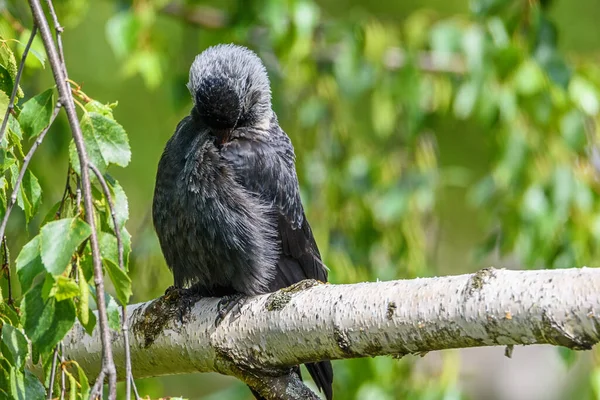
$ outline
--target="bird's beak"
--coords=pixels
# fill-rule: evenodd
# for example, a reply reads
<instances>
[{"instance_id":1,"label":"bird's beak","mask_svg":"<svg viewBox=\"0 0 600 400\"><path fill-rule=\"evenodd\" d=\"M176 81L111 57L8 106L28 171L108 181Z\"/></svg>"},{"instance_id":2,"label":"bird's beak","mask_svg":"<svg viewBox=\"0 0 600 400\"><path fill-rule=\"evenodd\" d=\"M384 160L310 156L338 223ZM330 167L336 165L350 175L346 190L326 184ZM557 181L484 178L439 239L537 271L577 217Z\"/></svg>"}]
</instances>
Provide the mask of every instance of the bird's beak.
<instances>
[{"instance_id":1,"label":"bird's beak","mask_svg":"<svg viewBox=\"0 0 600 400\"><path fill-rule=\"evenodd\" d=\"M228 130L224 130L224 132L222 138L221 144L226 144L224 143L228 142L232 132L232 129L226 129Z\"/></svg>"},{"instance_id":2,"label":"bird's beak","mask_svg":"<svg viewBox=\"0 0 600 400\"><path fill-rule=\"evenodd\" d=\"M215 133L220 145L222 145L229 141L233 129L220 129L215 132Z\"/></svg>"}]
</instances>

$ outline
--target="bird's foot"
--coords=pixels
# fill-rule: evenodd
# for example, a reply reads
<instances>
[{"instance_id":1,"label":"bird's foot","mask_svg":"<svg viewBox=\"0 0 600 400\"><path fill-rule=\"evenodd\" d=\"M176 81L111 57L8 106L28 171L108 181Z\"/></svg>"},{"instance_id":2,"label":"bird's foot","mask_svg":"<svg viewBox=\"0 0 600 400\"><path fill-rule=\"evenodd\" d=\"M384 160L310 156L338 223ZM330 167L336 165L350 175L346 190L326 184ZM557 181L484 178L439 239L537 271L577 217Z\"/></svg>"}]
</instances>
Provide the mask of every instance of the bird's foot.
<instances>
[{"instance_id":1,"label":"bird's foot","mask_svg":"<svg viewBox=\"0 0 600 400\"><path fill-rule=\"evenodd\" d=\"M179 311L179 321L182 325L185 321L185 318L189 313L194 304L202 297L197 292L194 288L179 288L175 286L169 286L165 291L163 297L167 302L172 303L177 303L177 307Z\"/></svg>"},{"instance_id":2,"label":"bird's foot","mask_svg":"<svg viewBox=\"0 0 600 400\"><path fill-rule=\"evenodd\" d=\"M247 298L242 294L234 294L232 295L228 295L221 298L217 306L217 311L218 315L215 321L215 326L218 326L224 319L227 314L232 313L232 316L235 320L241 313L241 309Z\"/></svg>"}]
</instances>

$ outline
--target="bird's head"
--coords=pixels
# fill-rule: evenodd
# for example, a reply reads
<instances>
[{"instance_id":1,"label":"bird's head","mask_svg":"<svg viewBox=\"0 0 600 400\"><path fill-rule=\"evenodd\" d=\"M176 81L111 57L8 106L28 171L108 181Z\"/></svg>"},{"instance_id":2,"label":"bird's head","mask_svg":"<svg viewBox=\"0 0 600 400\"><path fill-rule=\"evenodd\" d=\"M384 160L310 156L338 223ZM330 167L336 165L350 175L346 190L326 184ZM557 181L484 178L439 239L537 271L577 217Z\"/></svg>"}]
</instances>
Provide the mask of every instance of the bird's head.
<instances>
[{"instance_id":1,"label":"bird's head","mask_svg":"<svg viewBox=\"0 0 600 400\"><path fill-rule=\"evenodd\" d=\"M194 107L199 118L219 136L226 135L237 127L247 127L258 126L268 121L272 115L270 85L266 70L259 57L253 51L241 46L229 44L210 47L197 56L191 66L188 87L193 98Z\"/></svg>"}]
</instances>

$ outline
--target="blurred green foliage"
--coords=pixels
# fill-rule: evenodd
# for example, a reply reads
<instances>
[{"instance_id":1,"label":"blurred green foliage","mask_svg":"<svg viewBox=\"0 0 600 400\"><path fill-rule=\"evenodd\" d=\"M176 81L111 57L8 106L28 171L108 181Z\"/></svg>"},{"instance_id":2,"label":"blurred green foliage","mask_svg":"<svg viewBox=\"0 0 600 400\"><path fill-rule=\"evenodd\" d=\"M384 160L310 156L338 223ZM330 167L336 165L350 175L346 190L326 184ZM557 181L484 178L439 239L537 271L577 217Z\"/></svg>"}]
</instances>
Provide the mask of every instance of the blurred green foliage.
<instances>
[{"instance_id":1,"label":"blurred green foliage","mask_svg":"<svg viewBox=\"0 0 600 400\"><path fill-rule=\"evenodd\" d=\"M231 42L247 45L261 56L271 76L275 112L295 146L304 204L333 283L404 278L471 271L505 259L527 268L561 268L597 265L600 255L599 152L596 139L600 108L600 69L597 65L599 41L592 36L600 6L590 0L574 7L565 2L509 0L371 2L331 0L117 1L63 0L54 2L65 29L65 54L71 77L99 102L120 100L113 114L131 136L132 166L114 173L129 196L131 242L130 273L136 302L160 295L171 282L150 223L149 211L157 160L177 121L188 112L191 102L185 86L188 69L195 55L211 44ZM462 399L455 353L444 353L441 376L422 376L413 369L414 359L381 358L335 362L335 392L339 399ZM59 120L32 166L47 201L29 206L19 201L26 213L12 219L8 229L9 244L15 255L35 235L45 213L62 192L69 136L65 121ZM139 381L140 391L153 397L182 394L198 397L211 391L214 398L247 398L249 394L242 384L202 377ZM9 1L4 9L0 1L0 35L19 59L31 22L25 2ZM20 93L22 103L37 95L42 100L51 81L38 40L27 63ZM17 64L0 49L0 90L6 92ZM598 398L598 363L578 395ZM23 130L29 138L39 126L34 118ZM114 295L121 301L129 294L118 287ZM125 164L129 161L117 155L110 162ZM102 115L95 115L89 124L101 124ZM10 185L0 177L1 191ZM0 106L7 103L0 91Z\"/></svg>"}]
</instances>

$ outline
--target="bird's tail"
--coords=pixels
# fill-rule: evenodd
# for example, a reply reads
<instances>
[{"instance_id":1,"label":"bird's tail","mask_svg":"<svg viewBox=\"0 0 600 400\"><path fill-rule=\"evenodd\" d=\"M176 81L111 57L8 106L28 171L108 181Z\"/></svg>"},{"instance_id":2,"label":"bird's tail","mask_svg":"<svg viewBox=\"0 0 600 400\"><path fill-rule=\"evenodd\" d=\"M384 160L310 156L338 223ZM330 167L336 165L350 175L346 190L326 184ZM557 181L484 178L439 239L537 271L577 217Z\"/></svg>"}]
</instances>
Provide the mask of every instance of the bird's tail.
<instances>
[{"instance_id":1,"label":"bird's tail","mask_svg":"<svg viewBox=\"0 0 600 400\"><path fill-rule=\"evenodd\" d=\"M322 391L324 393L327 400L332 400L333 396L332 384L333 382L333 372L332 365L330 361L322 361L315 363L309 363L305 364L313 380L321 392Z\"/></svg>"},{"instance_id":2,"label":"bird's tail","mask_svg":"<svg viewBox=\"0 0 600 400\"><path fill-rule=\"evenodd\" d=\"M320 391L324 393L327 400L332 400L333 396L332 386L333 380L333 369L330 361L322 361L317 363L309 363L305 364L310 375ZM265 400L265 398L251 388L250 389L256 400ZM296 368L296 371L301 378L300 368Z\"/></svg>"}]
</instances>

